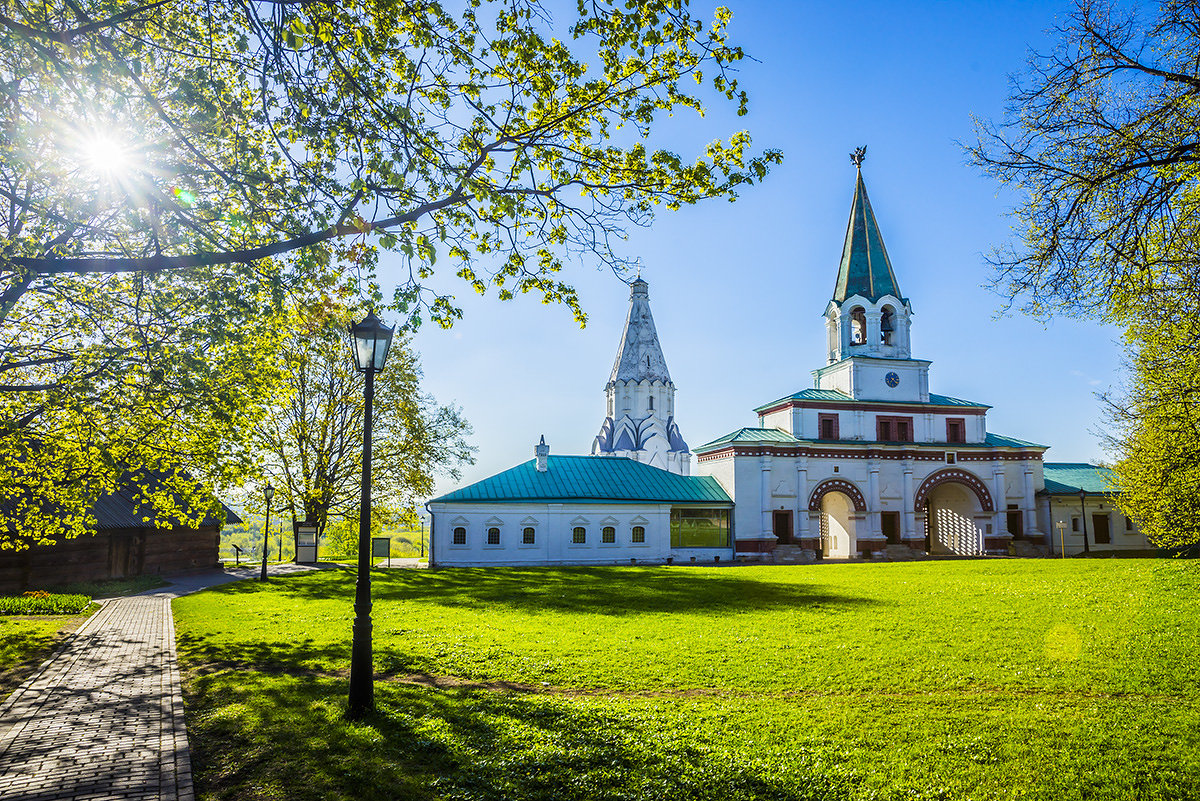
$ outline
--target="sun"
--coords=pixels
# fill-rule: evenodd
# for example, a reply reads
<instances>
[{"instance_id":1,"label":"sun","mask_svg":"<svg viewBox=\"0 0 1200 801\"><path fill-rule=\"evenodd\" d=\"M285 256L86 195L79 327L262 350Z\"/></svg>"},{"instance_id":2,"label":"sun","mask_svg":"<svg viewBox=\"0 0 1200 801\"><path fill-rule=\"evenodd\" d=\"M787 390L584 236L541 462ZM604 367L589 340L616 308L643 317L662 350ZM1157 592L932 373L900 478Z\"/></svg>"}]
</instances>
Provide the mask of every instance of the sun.
<instances>
[{"instance_id":1,"label":"sun","mask_svg":"<svg viewBox=\"0 0 1200 801\"><path fill-rule=\"evenodd\" d=\"M122 173L129 166L130 160L128 150L124 144L110 135L97 133L83 143L82 151L86 162L96 173L111 175Z\"/></svg>"}]
</instances>

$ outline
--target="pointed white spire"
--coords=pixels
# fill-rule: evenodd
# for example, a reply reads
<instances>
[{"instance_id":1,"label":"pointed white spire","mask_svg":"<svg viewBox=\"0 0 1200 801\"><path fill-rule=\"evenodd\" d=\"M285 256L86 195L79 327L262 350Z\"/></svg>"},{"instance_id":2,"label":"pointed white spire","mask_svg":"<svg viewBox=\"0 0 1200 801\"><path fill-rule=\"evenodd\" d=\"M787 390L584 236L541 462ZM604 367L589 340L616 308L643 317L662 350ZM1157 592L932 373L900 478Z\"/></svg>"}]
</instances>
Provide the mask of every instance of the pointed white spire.
<instances>
[{"instance_id":1,"label":"pointed white spire","mask_svg":"<svg viewBox=\"0 0 1200 801\"><path fill-rule=\"evenodd\" d=\"M639 277L631 283L630 307L618 352L610 377L610 382L626 381L657 380L667 384L671 381L659 341L649 306L647 282Z\"/></svg>"}]
</instances>

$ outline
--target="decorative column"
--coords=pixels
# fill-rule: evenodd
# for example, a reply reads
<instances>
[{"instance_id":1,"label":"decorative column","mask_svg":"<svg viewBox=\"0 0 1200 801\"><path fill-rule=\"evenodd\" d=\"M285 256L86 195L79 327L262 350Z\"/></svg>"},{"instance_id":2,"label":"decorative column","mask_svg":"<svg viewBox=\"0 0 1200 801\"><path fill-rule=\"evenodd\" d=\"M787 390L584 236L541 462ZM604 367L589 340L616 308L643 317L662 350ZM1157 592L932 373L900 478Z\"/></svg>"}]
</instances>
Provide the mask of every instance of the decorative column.
<instances>
[{"instance_id":1,"label":"decorative column","mask_svg":"<svg viewBox=\"0 0 1200 801\"><path fill-rule=\"evenodd\" d=\"M874 310L867 310L865 313L866 324L865 339L864 345L868 353L878 353L881 340L881 312Z\"/></svg>"},{"instance_id":2,"label":"decorative column","mask_svg":"<svg viewBox=\"0 0 1200 801\"><path fill-rule=\"evenodd\" d=\"M878 538L881 534L880 497L879 477L880 467L878 459L868 459L867 463L868 471L868 500L866 540L868 544L867 550L873 551L879 543Z\"/></svg>"},{"instance_id":3,"label":"decorative column","mask_svg":"<svg viewBox=\"0 0 1200 801\"><path fill-rule=\"evenodd\" d=\"M807 455L800 454L796 460L796 541L804 548L812 547L811 543L807 542L809 536L809 525L807 467Z\"/></svg>"},{"instance_id":4,"label":"decorative column","mask_svg":"<svg viewBox=\"0 0 1200 801\"><path fill-rule=\"evenodd\" d=\"M993 495L995 505L993 529L995 538L1007 534L1007 504L1006 473L1003 461L995 460L992 467Z\"/></svg>"},{"instance_id":5,"label":"decorative column","mask_svg":"<svg viewBox=\"0 0 1200 801\"><path fill-rule=\"evenodd\" d=\"M902 481L902 536L905 543L911 547L916 539L913 479L913 462L909 459L904 459L902 463L903 476Z\"/></svg>"},{"instance_id":6,"label":"decorative column","mask_svg":"<svg viewBox=\"0 0 1200 801\"><path fill-rule=\"evenodd\" d=\"M770 489L771 467L771 457L764 453L760 458L761 483L760 492L760 501L762 538L774 538L773 529L771 523L771 494Z\"/></svg>"},{"instance_id":7,"label":"decorative column","mask_svg":"<svg viewBox=\"0 0 1200 801\"><path fill-rule=\"evenodd\" d=\"M1036 509L1036 499L1033 476L1033 465L1028 459L1022 462L1023 468L1023 488L1024 492L1023 509L1025 520L1024 532L1027 538L1041 537L1042 533L1038 528Z\"/></svg>"}]
</instances>

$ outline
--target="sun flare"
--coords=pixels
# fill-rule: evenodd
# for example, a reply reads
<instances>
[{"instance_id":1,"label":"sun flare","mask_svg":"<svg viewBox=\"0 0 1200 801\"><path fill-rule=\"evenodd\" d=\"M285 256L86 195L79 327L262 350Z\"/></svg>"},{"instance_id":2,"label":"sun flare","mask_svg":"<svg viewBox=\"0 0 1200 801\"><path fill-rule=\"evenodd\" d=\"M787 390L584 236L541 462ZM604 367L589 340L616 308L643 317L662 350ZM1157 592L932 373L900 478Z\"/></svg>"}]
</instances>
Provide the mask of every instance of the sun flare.
<instances>
[{"instance_id":1,"label":"sun flare","mask_svg":"<svg viewBox=\"0 0 1200 801\"><path fill-rule=\"evenodd\" d=\"M129 156L126 147L114 137L104 134L97 134L83 144L83 153L87 164L98 173L110 175L116 174L125 170L129 163Z\"/></svg>"}]
</instances>

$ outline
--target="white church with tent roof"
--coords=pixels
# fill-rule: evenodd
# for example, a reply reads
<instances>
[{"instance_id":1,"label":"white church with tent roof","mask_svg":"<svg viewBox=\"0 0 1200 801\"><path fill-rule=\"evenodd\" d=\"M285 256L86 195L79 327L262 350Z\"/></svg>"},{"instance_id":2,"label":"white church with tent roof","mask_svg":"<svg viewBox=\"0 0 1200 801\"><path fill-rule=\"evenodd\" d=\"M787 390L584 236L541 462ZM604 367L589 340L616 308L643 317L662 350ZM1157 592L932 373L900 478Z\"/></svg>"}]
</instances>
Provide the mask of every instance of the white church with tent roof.
<instances>
[{"instance_id":1,"label":"white church with tent roof","mask_svg":"<svg viewBox=\"0 0 1200 801\"><path fill-rule=\"evenodd\" d=\"M648 285L641 277L632 282L629 312L606 389L606 414L589 456L551 456L543 438L533 460L432 500L431 565L707 563L749 560L782 563L855 558L907 559L925 555L1037 554L1148 547L1135 525L1115 511L1102 467L1043 463L1044 446L987 431L987 405L930 392L929 361L913 358L911 348L912 305L900 290L862 180L862 150L852 156L858 173L834 294L825 309L827 363L812 371L814 386L758 406L756 426L737 429L694 449L697 467L675 421L675 392L650 311Z\"/></svg>"}]
</instances>

